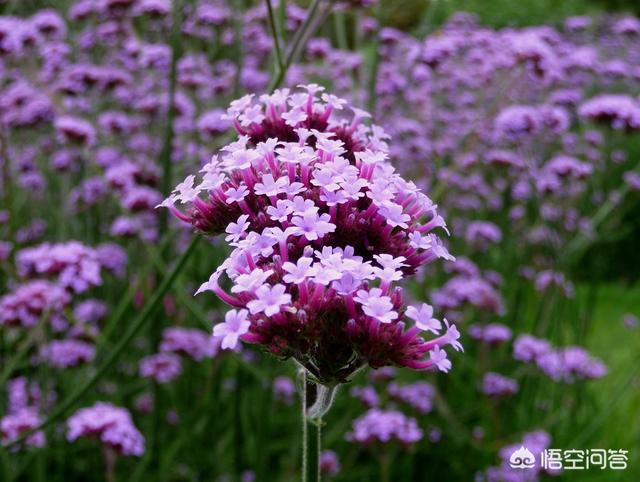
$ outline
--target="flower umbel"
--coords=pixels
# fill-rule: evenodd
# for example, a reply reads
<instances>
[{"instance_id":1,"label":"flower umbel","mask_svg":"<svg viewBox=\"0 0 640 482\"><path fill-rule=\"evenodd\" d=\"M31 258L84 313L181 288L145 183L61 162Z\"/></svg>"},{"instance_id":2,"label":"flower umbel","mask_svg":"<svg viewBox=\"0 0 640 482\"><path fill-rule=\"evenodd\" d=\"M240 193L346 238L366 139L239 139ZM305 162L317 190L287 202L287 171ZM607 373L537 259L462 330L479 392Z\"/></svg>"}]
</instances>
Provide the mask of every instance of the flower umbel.
<instances>
[{"instance_id":1,"label":"flower umbel","mask_svg":"<svg viewBox=\"0 0 640 482\"><path fill-rule=\"evenodd\" d=\"M201 181L189 176L163 204L179 218L192 224L198 231L214 235L224 233L234 250L198 292L212 291L234 308L228 312L224 323L215 327L214 336L222 338L223 347L234 348L239 340L262 345L276 356L298 360L316 380L327 385L343 382L364 364L376 367L391 365L447 371L452 367L443 348L448 344L461 349L454 325L438 338L426 340L426 331L439 335L443 324L433 317L433 309L428 305L406 307L402 289L396 284L438 258L453 259L433 230L446 227L433 202L412 183L401 178L387 160L387 136L381 128L360 123L367 116L355 108L350 115L343 100L321 93L323 88L312 84L294 92L284 89L259 97L247 96L232 102L227 114L240 136L225 147L201 170ZM223 275L232 282L230 292L223 290L218 282Z\"/></svg>"}]
</instances>

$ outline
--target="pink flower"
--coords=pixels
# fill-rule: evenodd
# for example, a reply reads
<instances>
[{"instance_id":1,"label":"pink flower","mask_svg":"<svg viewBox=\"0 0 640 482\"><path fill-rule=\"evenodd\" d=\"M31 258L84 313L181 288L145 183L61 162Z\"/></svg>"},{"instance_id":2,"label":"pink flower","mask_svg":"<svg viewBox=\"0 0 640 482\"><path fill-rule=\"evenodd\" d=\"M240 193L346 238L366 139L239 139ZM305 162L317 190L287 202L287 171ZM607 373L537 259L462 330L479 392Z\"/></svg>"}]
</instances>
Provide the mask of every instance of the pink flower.
<instances>
[{"instance_id":1,"label":"pink flower","mask_svg":"<svg viewBox=\"0 0 640 482\"><path fill-rule=\"evenodd\" d=\"M289 183L287 177L281 177L276 180L274 178L271 174L268 174L263 177L262 182L256 183L254 187L254 191L256 195L276 196L284 191L284 187Z\"/></svg>"},{"instance_id":2,"label":"pink flower","mask_svg":"<svg viewBox=\"0 0 640 482\"><path fill-rule=\"evenodd\" d=\"M291 295L286 293L285 294L286 287L280 283L272 287L268 285L263 285L258 288L256 292L257 299L250 301L247 305L251 314L263 313L267 316L272 316L280 312L282 306L291 302Z\"/></svg>"},{"instance_id":3,"label":"pink flower","mask_svg":"<svg viewBox=\"0 0 640 482\"><path fill-rule=\"evenodd\" d=\"M447 357L447 353L443 350L440 349L440 347L436 346L429 352L429 356L431 361L440 371L447 372L451 369L452 365L451 361Z\"/></svg>"},{"instance_id":4,"label":"pink flower","mask_svg":"<svg viewBox=\"0 0 640 482\"><path fill-rule=\"evenodd\" d=\"M226 313L224 322L219 324L214 327L213 334L214 337L222 338L221 348L226 349L233 349L237 346L239 337L247 333L251 324L251 322L247 319L248 313L245 309L238 310L232 309Z\"/></svg>"},{"instance_id":5,"label":"pink flower","mask_svg":"<svg viewBox=\"0 0 640 482\"><path fill-rule=\"evenodd\" d=\"M236 242L243 237L245 232L250 225L247 221L249 217L248 215L243 215L238 218L237 223L230 223L227 227L225 231L228 235L224 238L228 242Z\"/></svg>"},{"instance_id":6,"label":"pink flower","mask_svg":"<svg viewBox=\"0 0 640 482\"><path fill-rule=\"evenodd\" d=\"M433 317L433 307L423 302L418 309L414 306L408 306L406 312L406 316L415 321L417 327L423 330L432 332L437 335L442 326L440 321L434 318Z\"/></svg>"},{"instance_id":7,"label":"pink flower","mask_svg":"<svg viewBox=\"0 0 640 482\"><path fill-rule=\"evenodd\" d=\"M328 233L335 231L336 227L335 225L329 222L330 218L329 214L323 214L319 216L315 213L308 211L304 213L303 217L294 217L292 220L292 224L297 227L297 228L294 234L306 237L307 240L312 241L321 238Z\"/></svg>"},{"instance_id":8,"label":"pink flower","mask_svg":"<svg viewBox=\"0 0 640 482\"><path fill-rule=\"evenodd\" d=\"M230 188L224 193L227 197L226 202L230 204L237 202L243 201L248 194L248 190L246 186L241 185L237 188Z\"/></svg>"},{"instance_id":9,"label":"pink flower","mask_svg":"<svg viewBox=\"0 0 640 482\"><path fill-rule=\"evenodd\" d=\"M369 291L363 290L359 290L356 297L354 299L361 304L365 314L374 318L383 323L389 323L398 318L397 312L393 311L393 305L391 302L391 298L387 296L382 296L382 291L378 288L373 288Z\"/></svg>"},{"instance_id":10,"label":"pink flower","mask_svg":"<svg viewBox=\"0 0 640 482\"><path fill-rule=\"evenodd\" d=\"M315 270L312 266L313 262L312 258L303 257L298 260L296 264L289 262L283 263L283 270L289 274L283 276L283 281L287 283L299 284L315 274Z\"/></svg>"}]
</instances>

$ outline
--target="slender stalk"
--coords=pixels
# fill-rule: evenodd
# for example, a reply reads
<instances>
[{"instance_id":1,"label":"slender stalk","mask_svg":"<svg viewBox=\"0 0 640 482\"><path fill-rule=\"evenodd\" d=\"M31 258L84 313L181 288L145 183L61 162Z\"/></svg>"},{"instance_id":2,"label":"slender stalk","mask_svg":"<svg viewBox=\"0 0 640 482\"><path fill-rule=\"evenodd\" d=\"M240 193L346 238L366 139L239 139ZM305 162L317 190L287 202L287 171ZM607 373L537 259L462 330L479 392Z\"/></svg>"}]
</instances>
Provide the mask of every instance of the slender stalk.
<instances>
[{"instance_id":1,"label":"slender stalk","mask_svg":"<svg viewBox=\"0 0 640 482\"><path fill-rule=\"evenodd\" d=\"M117 455L111 447L103 445L102 452L104 464L105 472L105 478L106 482L115 482L115 468L117 457Z\"/></svg>"},{"instance_id":2,"label":"slender stalk","mask_svg":"<svg viewBox=\"0 0 640 482\"><path fill-rule=\"evenodd\" d=\"M308 438L307 457L305 480L309 482L320 482L321 478L320 455L321 451L322 429L322 418L311 419L306 417L314 428L315 432L315 436Z\"/></svg>"},{"instance_id":3,"label":"slender stalk","mask_svg":"<svg viewBox=\"0 0 640 482\"><path fill-rule=\"evenodd\" d=\"M297 31L292 41L291 46L282 67L273 78L269 87L269 91L271 92L280 86L285 76L288 69L303 46L303 40L307 31L314 20L319 7L323 0L314 0L303 23Z\"/></svg>"},{"instance_id":4,"label":"slender stalk","mask_svg":"<svg viewBox=\"0 0 640 482\"><path fill-rule=\"evenodd\" d=\"M323 421L321 417L316 420L315 426L316 424L316 452L315 450L317 477L316 476L317 482L321 482L322 476L321 466L320 461L321 456L322 440L322 431Z\"/></svg>"},{"instance_id":5,"label":"slender stalk","mask_svg":"<svg viewBox=\"0 0 640 482\"><path fill-rule=\"evenodd\" d=\"M274 43L275 52L277 67L279 71L284 69L284 62L280 45L280 37L276 22L273 8L271 0L265 0L267 5L268 13L268 17L269 23L271 30Z\"/></svg>"},{"instance_id":6,"label":"slender stalk","mask_svg":"<svg viewBox=\"0 0 640 482\"><path fill-rule=\"evenodd\" d=\"M163 168L162 186L161 187L163 195L168 196L172 185L172 161L171 156L173 148L174 130L174 121L176 113L175 101L177 82L177 63L182 54L181 37L180 39L182 23L182 0L174 0L173 4L172 21L173 22L170 41L172 52L171 62L169 76L168 109L162 149L159 157L160 163ZM168 224L168 210L163 210L160 216L160 224L159 231L161 234L165 232Z\"/></svg>"},{"instance_id":7,"label":"slender stalk","mask_svg":"<svg viewBox=\"0 0 640 482\"><path fill-rule=\"evenodd\" d=\"M110 318L105 325L98 339L97 345L98 347L98 352L108 342L112 334L120 327L120 323L124 317L137 289L137 284L131 284L125 295L120 297L120 301ZM158 248L158 252L163 252L173 239L173 234L164 237L162 244ZM150 270L152 268L145 267L137 274L139 279L144 278ZM161 272L167 272L166 266L163 265Z\"/></svg>"},{"instance_id":8,"label":"slender stalk","mask_svg":"<svg viewBox=\"0 0 640 482\"><path fill-rule=\"evenodd\" d=\"M348 41L346 24L346 20L345 16L344 11L337 9L334 13L333 17L334 21L334 28L335 28L338 45L341 50L348 50Z\"/></svg>"},{"instance_id":9,"label":"slender stalk","mask_svg":"<svg viewBox=\"0 0 640 482\"><path fill-rule=\"evenodd\" d=\"M381 482L390 482L390 478L391 460L388 453L382 453L380 456L380 478Z\"/></svg>"},{"instance_id":10,"label":"slender stalk","mask_svg":"<svg viewBox=\"0 0 640 482\"><path fill-rule=\"evenodd\" d=\"M241 77L244 53L243 50L243 30L244 0L233 0L232 3L234 11L234 18L235 20L233 26L234 30L235 42L237 47L237 51L235 57L236 72L234 86L234 96L238 98L241 88Z\"/></svg>"},{"instance_id":11,"label":"slender stalk","mask_svg":"<svg viewBox=\"0 0 640 482\"><path fill-rule=\"evenodd\" d=\"M308 482L307 472L308 460L308 426L306 410L307 398L307 381L306 370L302 369L300 372L301 384L301 403L302 411L301 409L302 421L302 482Z\"/></svg>"},{"instance_id":12,"label":"slender stalk","mask_svg":"<svg viewBox=\"0 0 640 482\"><path fill-rule=\"evenodd\" d=\"M170 41L172 55L169 75L168 110L162 149L160 155L160 163L163 167L162 188L163 195L168 196L172 187L173 161L172 163L173 144L175 133L176 102L177 78L177 64L182 54L181 34L182 26L182 0L174 0L172 11L172 25ZM160 419L164 410L163 395L157 382L153 380L152 385L153 399L154 401L149 445L151 465L156 467L159 451L159 431ZM149 329L150 341L155 352L160 341L163 324L163 318L158 316L158 321L152 324ZM166 235L169 219L169 213L167 209L160 213L159 232L161 236Z\"/></svg>"},{"instance_id":13,"label":"slender stalk","mask_svg":"<svg viewBox=\"0 0 640 482\"><path fill-rule=\"evenodd\" d=\"M4 364L2 372L0 372L0 387L4 387L6 382L12 374L17 366L26 358L30 350L37 342L42 332L44 321L48 318L46 313L41 319L38 325L30 330L27 336L18 347L17 346L13 356L8 360L4 360Z\"/></svg>"},{"instance_id":14,"label":"slender stalk","mask_svg":"<svg viewBox=\"0 0 640 482\"><path fill-rule=\"evenodd\" d=\"M594 215L591 221L593 229L596 230L622 202L625 197L630 191L630 187L626 184L619 190L620 200L616 202L609 200L603 204ZM580 254L592 244L594 240L581 233L568 243L566 250L572 258L572 260ZM635 172L640 171L640 163L631 170Z\"/></svg>"},{"instance_id":15,"label":"slender stalk","mask_svg":"<svg viewBox=\"0 0 640 482\"><path fill-rule=\"evenodd\" d=\"M2 159L2 165L3 199L3 203L7 210L9 217L9 240L14 241L16 221L16 215L14 207L14 188L9 157L8 140L8 135L3 125L0 125L0 155Z\"/></svg>"},{"instance_id":16,"label":"slender stalk","mask_svg":"<svg viewBox=\"0 0 640 482\"><path fill-rule=\"evenodd\" d=\"M60 418L88 393L106 373L144 326L161 301L188 260L194 252L200 238L198 234L192 240L189 246L177 261L171 272L167 274L139 315L135 318L114 348L96 371L92 377L87 380L52 410L48 418L36 427L24 433L18 438L3 447L7 449L21 442L34 433L50 426Z\"/></svg>"},{"instance_id":17,"label":"slender stalk","mask_svg":"<svg viewBox=\"0 0 640 482\"><path fill-rule=\"evenodd\" d=\"M380 12L381 8L380 1L375 10L375 17L377 20L377 25L373 45L373 49L367 89L368 98L367 99L367 105L369 110L373 115L377 97L375 92L376 88L379 64L380 28L380 20L381 16Z\"/></svg>"}]
</instances>

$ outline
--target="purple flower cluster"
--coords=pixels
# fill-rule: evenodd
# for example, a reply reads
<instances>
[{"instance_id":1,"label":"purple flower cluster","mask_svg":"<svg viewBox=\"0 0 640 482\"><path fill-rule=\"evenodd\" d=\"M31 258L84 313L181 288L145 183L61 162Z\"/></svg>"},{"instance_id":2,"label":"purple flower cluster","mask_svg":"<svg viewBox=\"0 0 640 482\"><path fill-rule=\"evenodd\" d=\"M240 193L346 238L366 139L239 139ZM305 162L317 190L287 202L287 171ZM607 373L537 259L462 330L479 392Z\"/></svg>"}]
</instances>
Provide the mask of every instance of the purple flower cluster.
<instances>
[{"instance_id":1,"label":"purple flower cluster","mask_svg":"<svg viewBox=\"0 0 640 482\"><path fill-rule=\"evenodd\" d=\"M35 326L43 316L49 316L60 312L70 303L71 298L65 289L53 283L42 280L34 280L17 286L15 290L0 297L0 326L20 326L29 328Z\"/></svg>"},{"instance_id":2,"label":"purple flower cluster","mask_svg":"<svg viewBox=\"0 0 640 482\"><path fill-rule=\"evenodd\" d=\"M159 348L161 352L168 353L173 353L187 356L196 361L201 361L206 358L210 358L215 355L215 345L210 335L201 330L181 327L171 327L164 330Z\"/></svg>"},{"instance_id":3,"label":"purple flower cluster","mask_svg":"<svg viewBox=\"0 0 640 482\"><path fill-rule=\"evenodd\" d=\"M323 88L312 84L294 92L285 89L261 97L256 103L251 95L233 102L227 114L241 136L202 169L202 180L196 184L193 174L177 187L165 203L179 218L208 234L227 233L226 240L236 249L197 292L211 290L234 308L225 315L225 322L214 327L214 336L221 338L223 348L234 348L239 340L261 344L279 357L293 357L324 383L343 381L364 363L376 367L394 364L417 369L436 368L447 372L451 365L442 347L449 344L461 350L456 327L445 322L445 331L440 337L426 341L421 332L441 333L442 325L429 305L404 307L402 290L394 284L437 258L453 259L432 229L446 227L434 204L411 183L401 178L387 162L387 136L381 128L362 123L369 114L353 107L349 116L344 100L322 92ZM224 275L232 281L231 293L223 290L218 280ZM175 204L187 204L186 211L179 210ZM402 321L403 315L414 322Z\"/></svg>"},{"instance_id":4,"label":"purple flower cluster","mask_svg":"<svg viewBox=\"0 0 640 482\"><path fill-rule=\"evenodd\" d=\"M273 384L273 393L275 398L280 401L287 405L291 405L293 404L296 392L296 388L294 383L289 377L283 376L279 376L274 379Z\"/></svg>"},{"instance_id":5,"label":"purple flower cluster","mask_svg":"<svg viewBox=\"0 0 640 482\"><path fill-rule=\"evenodd\" d=\"M395 382L390 383L387 387L388 394L394 399L404 403L410 406L419 414L425 414L432 411L436 390L430 383L421 381L403 385Z\"/></svg>"},{"instance_id":6,"label":"purple flower cluster","mask_svg":"<svg viewBox=\"0 0 640 482\"><path fill-rule=\"evenodd\" d=\"M500 345L510 340L512 336L512 330L508 327L504 325L496 323L493 323L484 325L475 324L468 327L468 332L472 339L491 345Z\"/></svg>"},{"instance_id":7,"label":"purple flower cluster","mask_svg":"<svg viewBox=\"0 0 640 482\"><path fill-rule=\"evenodd\" d=\"M338 474L341 470L341 466L339 458L337 453L331 450L323 450L320 456L319 463L322 474L329 476L334 476Z\"/></svg>"},{"instance_id":8,"label":"purple flower cluster","mask_svg":"<svg viewBox=\"0 0 640 482\"><path fill-rule=\"evenodd\" d=\"M8 397L7 412L0 420L0 441L3 445L14 441L27 432L39 426L42 421L37 407L41 404L42 400L39 386L33 382L29 383L25 377L18 377L10 380L7 384ZM17 450L27 447L43 447L47 441L43 431L36 431L27 437L22 444L14 446L11 450Z\"/></svg>"},{"instance_id":9,"label":"purple flower cluster","mask_svg":"<svg viewBox=\"0 0 640 482\"><path fill-rule=\"evenodd\" d=\"M141 456L144 452L145 444L144 438L134 425L130 414L126 409L104 402L98 402L92 406L80 409L67 420L67 438L71 443L81 438L95 438L123 455Z\"/></svg>"},{"instance_id":10,"label":"purple flower cluster","mask_svg":"<svg viewBox=\"0 0 640 482\"><path fill-rule=\"evenodd\" d=\"M519 386L517 381L494 372L489 372L484 375L482 383L482 392L490 397L506 397L517 393Z\"/></svg>"},{"instance_id":11,"label":"purple flower cluster","mask_svg":"<svg viewBox=\"0 0 640 482\"><path fill-rule=\"evenodd\" d=\"M359 400L362 404L369 408L376 407L380 406L380 398L374 386L369 385L367 386L357 386L353 387L350 391L350 395L355 398Z\"/></svg>"},{"instance_id":12,"label":"purple flower cluster","mask_svg":"<svg viewBox=\"0 0 640 482\"><path fill-rule=\"evenodd\" d=\"M59 369L64 369L91 362L95 356L95 345L79 340L69 339L63 340L55 340L48 343L42 347L38 357L39 361Z\"/></svg>"},{"instance_id":13,"label":"purple flower cluster","mask_svg":"<svg viewBox=\"0 0 640 482\"><path fill-rule=\"evenodd\" d=\"M416 420L406 416L401 412L394 410L384 410L373 408L357 419L353 423L352 431L347 434L347 440L366 446L368 446L378 443L386 444L395 441L406 447L411 446L423 438L423 431L419 428Z\"/></svg>"},{"instance_id":14,"label":"purple flower cluster","mask_svg":"<svg viewBox=\"0 0 640 482\"><path fill-rule=\"evenodd\" d=\"M545 340L539 339L529 335L521 335L514 341L513 350L513 356L517 360L529 363L535 363L540 370L555 381L561 381L570 382L576 379L596 379L607 375L607 367L603 362L590 356L584 348L575 346L566 347L561 349L553 349L550 343Z\"/></svg>"},{"instance_id":15,"label":"purple flower cluster","mask_svg":"<svg viewBox=\"0 0 640 482\"><path fill-rule=\"evenodd\" d=\"M625 129L634 130L640 128L640 102L632 97L626 95L610 94L601 94L582 104L578 110L578 114L583 117L591 120L609 123L614 129Z\"/></svg>"},{"instance_id":16,"label":"purple flower cluster","mask_svg":"<svg viewBox=\"0 0 640 482\"><path fill-rule=\"evenodd\" d=\"M0 419L0 438L3 445L18 439L23 434L39 426L42 420L37 412L34 408L22 408L14 412L6 415ZM27 437L24 443L26 446L37 447L44 447L46 440L43 431L37 431Z\"/></svg>"},{"instance_id":17,"label":"purple flower cluster","mask_svg":"<svg viewBox=\"0 0 640 482\"><path fill-rule=\"evenodd\" d=\"M139 363L139 371L141 376L147 378L151 378L160 383L167 383L179 376L182 372L182 364L179 356L171 353L159 353L142 358Z\"/></svg>"},{"instance_id":18,"label":"purple flower cluster","mask_svg":"<svg viewBox=\"0 0 640 482\"><path fill-rule=\"evenodd\" d=\"M102 284L101 273L101 265L96 251L76 241L56 244L44 243L35 247L22 249L17 254L16 261L19 274L24 277L54 277L58 284L76 293L82 293L91 288Z\"/></svg>"}]
</instances>

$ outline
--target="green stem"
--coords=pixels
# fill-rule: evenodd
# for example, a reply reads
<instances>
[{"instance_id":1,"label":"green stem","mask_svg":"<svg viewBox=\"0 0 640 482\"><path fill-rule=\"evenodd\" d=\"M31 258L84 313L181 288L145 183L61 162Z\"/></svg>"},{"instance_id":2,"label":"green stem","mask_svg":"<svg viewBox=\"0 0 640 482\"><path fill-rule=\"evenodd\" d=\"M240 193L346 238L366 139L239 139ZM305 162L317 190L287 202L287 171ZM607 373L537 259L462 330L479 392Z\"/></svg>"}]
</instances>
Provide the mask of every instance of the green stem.
<instances>
[{"instance_id":1,"label":"green stem","mask_svg":"<svg viewBox=\"0 0 640 482\"><path fill-rule=\"evenodd\" d=\"M339 48L342 50L348 50L348 42L346 24L346 19L343 11L337 10L334 14L334 27L336 31L336 35Z\"/></svg>"},{"instance_id":2,"label":"green stem","mask_svg":"<svg viewBox=\"0 0 640 482\"><path fill-rule=\"evenodd\" d=\"M180 37L182 24L181 17L181 0L174 0L173 4L171 40L170 41L172 52L171 62L169 75L168 110L162 149L159 157L160 163L163 168L162 186L161 187L163 195L168 196L172 186L172 156L174 133L174 120L176 113L175 99L177 84L177 63L182 54L181 41ZM168 210L163 210L160 216L160 221L159 232L165 234L168 222Z\"/></svg>"},{"instance_id":3,"label":"green stem","mask_svg":"<svg viewBox=\"0 0 640 482\"><path fill-rule=\"evenodd\" d=\"M388 453L383 453L380 457L380 478L381 482L390 482L390 478L391 460Z\"/></svg>"},{"instance_id":4,"label":"green stem","mask_svg":"<svg viewBox=\"0 0 640 482\"><path fill-rule=\"evenodd\" d=\"M311 482L321 482L321 472L320 459L322 435L322 418L310 419L307 416L307 423L311 423L315 430L315 437L308 437L307 450L307 459L305 476L304 480Z\"/></svg>"},{"instance_id":5,"label":"green stem","mask_svg":"<svg viewBox=\"0 0 640 482\"><path fill-rule=\"evenodd\" d=\"M294 36L292 43L282 68L278 70L277 75L273 78L269 87L269 91L271 92L280 86L285 76L287 71L297 54L300 50L307 30L312 23L322 0L314 0L304 21Z\"/></svg>"},{"instance_id":6,"label":"green stem","mask_svg":"<svg viewBox=\"0 0 640 482\"><path fill-rule=\"evenodd\" d=\"M58 405L52 411L48 418L35 428L24 433L18 438L3 447L7 449L23 441L35 432L49 427L61 417L88 393L106 373L111 366L118 358L133 339L144 326L171 286L178 275L184 267L187 261L194 252L200 238L198 234L192 240L185 252L180 256L171 272L165 277L139 315L135 318L114 348L94 374Z\"/></svg>"},{"instance_id":7,"label":"green stem","mask_svg":"<svg viewBox=\"0 0 640 482\"><path fill-rule=\"evenodd\" d=\"M381 14L380 13L381 8L380 3L376 7L375 14L378 24L373 44L373 49L367 89L368 98L367 99L367 105L369 110L373 115L377 97L375 92L376 88L379 63L379 51L380 41L379 39Z\"/></svg>"},{"instance_id":8,"label":"green stem","mask_svg":"<svg viewBox=\"0 0 640 482\"><path fill-rule=\"evenodd\" d=\"M602 205L595 214L591 221L594 231L598 228L621 203L624 198L630 191L630 186L626 184L619 190L620 198L618 202L614 202L609 200ZM566 250L571 260L575 259L589 247L594 241L594 240L584 234L580 234L567 244ZM635 172L640 171L640 163L631 170Z\"/></svg>"},{"instance_id":9,"label":"green stem","mask_svg":"<svg viewBox=\"0 0 640 482\"><path fill-rule=\"evenodd\" d=\"M2 172L4 205L8 211L9 219L9 240L15 241L16 214L14 207L14 189L11 168L8 151L8 135L5 131L4 126L0 126L0 155L2 158Z\"/></svg>"},{"instance_id":10,"label":"green stem","mask_svg":"<svg viewBox=\"0 0 640 482\"><path fill-rule=\"evenodd\" d=\"M268 11L268 17L269 23L271 30L274 43L275 52L277 67L279 71L284 69L284 61L282 55L280 44L279 35L277 27L273 8L271 0L266 0L267 7Z\"/></svg>"},{"instance_id":11,"label":"green stem","mask_svg":"<svg viewBox=\"0 0 640 482\"><path fill-rule=\"evenodd\" d=\"M302 369L300 373L301 383L301 404L302 426L302 482L308 482L308 475L307 471L308 461L308 425L306 413L307 397L307 381L306 370Z\"/></svg>"},{"instance_id":12,"label":"green stem","mask_svg":"<svg viewBox=\"0 0 640 482\"><path fill-rule=\"evenodd\" d=\"M316 420L316 452L315 450L317 477L317 482L321 482L322 476L320 460L321 456L322 442L322 431L323 421L321 417Z\"/></svg>"},{"instance_id":13,"label":"green stem","mask_svg":"<svg viewBox=\"0 0 640 482\"><path fill-rule=\"evenodd\" d=\"M24 340L17 348L13 357L5 362L2 372L0 374L0 387L4 387L6 382L10 377L15 369L26 357L31 348L35 345L42 332L44 323L48 316L45 313L42 317L38 325L30 330L28 335Z\"/></svg>"}]
</instances>

